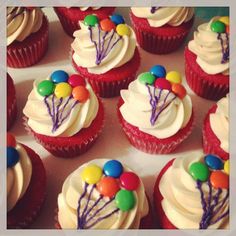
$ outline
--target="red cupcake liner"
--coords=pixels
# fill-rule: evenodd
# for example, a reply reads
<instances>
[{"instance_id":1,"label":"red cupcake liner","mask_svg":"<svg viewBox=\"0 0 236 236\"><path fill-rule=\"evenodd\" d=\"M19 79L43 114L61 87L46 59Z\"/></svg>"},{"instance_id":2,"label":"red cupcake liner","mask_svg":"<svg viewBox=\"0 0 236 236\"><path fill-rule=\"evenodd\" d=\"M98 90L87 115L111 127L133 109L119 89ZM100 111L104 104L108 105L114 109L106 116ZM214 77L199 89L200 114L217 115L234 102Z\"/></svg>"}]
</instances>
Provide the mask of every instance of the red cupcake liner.
<instances>
[{"instance_id":1,"label":"red cupcake liner","mask_svg":"<svg viewBox=\"0 0 236 236\"><path fill-rule=\"evenodd\" d=\"M217 108L217 105L214 105L208 112L205 118L203 127L202 131L203 135L203 149L205 154L212 154L216 155L224 160L228 160L229 158L229 153L225 152L220 146L221 142L220 141L214 133L211 127L210 122L210 114L215 113Z\"/></svg>"},{"instance_id":2,"label":"red cupcake liner","mask_svg":"<svg viewBox=\"0 0 236 236\"><path fill-rule=\"evenodd\" d=\"M88 72L87 68L82 68L84 67L77 66L72 57L71 58L74 69L83 77L88 80L88 81L91 85L96 93L98 93L100 97L106 98L118 96L120 95L120 90L123 89L127 89L130 82L131 82L136 78L136 74L138 69L140 65L140 55L138 50L136 47L135 52L133 58L128 62L120 67L116 68L113 69L103 74L92 74Z\"/></svg>"},{"instance_id":3,"label":"red cupcake liner","mask_svg":"<svg viewBox=\"0 0 236 236\"><path fill-rule=\"evenodd\" d=\"M227 75L219 74L213 75L209 75L203 71L196 61L196 55L189 50L187 46L185 49L185 70L186 80L189 86L197 95L207 99L214 100L216 101L220 99L225 96L229 91L229 76Z\"/></svg>"},{"instance_id":4,"label":"red cupcake liner","mask_svg":"<svg viewBox=\"0 0 236 236\"><path fill-rule=\"evenodd\" d=\"M13 125L16 119L17 115L17 106L16 97L16 93L13 80L12 79L8 73L7 74L7 130L9 130Z\"/></svg>"},{"instance_id":5,"label":"red cupcake liner","mask_svg":"<svg viewBox=\"0 0 236 236\"><path fill-rule=\"evenodd\" d=\"M143 132L139 130L139 128L130 124L123 118L121 113L119 109L123 103L123 99L120 99L118 103L118 117L121 125L124 131L126 136L131 144L136 148L141 151L151 154L167 154L172 152L191 134L194 126L194 114L192 111L192 115L187 125L171 137L162 139L159 139L149 134Z\"/></svg>"},{"instance_id":6,"label":"red cupcake liner","mask_svg":"<svg viewBox=\"0 0 236 236\"><path fill-rule=\"evenodd\" d=\"M174 159L170 160L161 171L160 174L159 174L154 186L154 191L153 195L155 211L156 214L155 215L156 219L159 224L159 227L162 229L177 229L169 220L166 215L162 207L161 203L163 199L163 197L160 192L159 187L160 181L165 172L169 169L168 168L172 166Z\"/></svg>"},{"instance_id":7,"label":"red cupcake liner","mask_svg":"<svg viewBox=\"0 0 236 236\"><path fill-rule=\"evenodd\" d=\"M73 136L69 137L53 137L40 134L33 131L27 124L28 118L24 118L24 123L25 127L29 134L34 135L35 140L42 145L45 149L56 157L65 158L73 158L79 156L85 152L94 144L102 130L104 122L104 109L100 100L99 103L99 109L96 117L88 128L84 128L77 133Z\"/></svg>"},{"instance_id":8,"label":"red cupcake liner","mask_svg":"<svg viewBox=\"0 0 236 236\"><path fill-rule=\"evenodd\" d=\"M7 47L7 65L10 67L15 68L19 68L28 67L33 65L40 61L47 51L48 45L49 24L47 18L44 16L42 25L39 31L34 33L27 37L24 41L20 42L16 41L11 44Z\"/></svg>"},{"instance_id":9,"label":"red cupcake liner","mask_svg":"<svg viewBox=\"0 0 236 236\"><path fill-rule=\"evenodd\" d=\"M137 18L131 11L130 16L132 25L136 35L137 41L140 47L149 52L155 54L166 54L174 51L178 49L182 45L186 38L193 24L194 18L188 22L180 26L175 27L167 26L167 25L160 27L150 27L147 23L147 19Z\"/></svg>"},{"instance_id":10,"label":"red cupcake liner","mask_svg":"<svg viewBox=\"0 0 236 236\"><path fill-rule=\"evenodd\" d=\"M40 212L42 206L44 202L46 194L46 175L44 167L42 162L39 156L31 149L27 146L23 145L31 161L32 165L32 174L29 186L24 195L18 202L12 210L7 213L7 228L10 229L26 228L36 219Z\"/></svg>"},{"instance_id":11,"label":"red cupcake liner","mask_svg":"<svg viewBox=\"0 0 236 236\"><path fill-rule=\"evenodd\" d=\"M97 10L95 10L89 9L85 11L81 11L79 8L75 7L71 8L63 7L54 7L54 10L57 15L64 30L69 36L73 37L73 32L80 29L79 21L83 20L86 15L95 14L97 15L100 20L108 17L114 12L115 8L116 7L103 7Z\"/></svg>"}]
</instances>

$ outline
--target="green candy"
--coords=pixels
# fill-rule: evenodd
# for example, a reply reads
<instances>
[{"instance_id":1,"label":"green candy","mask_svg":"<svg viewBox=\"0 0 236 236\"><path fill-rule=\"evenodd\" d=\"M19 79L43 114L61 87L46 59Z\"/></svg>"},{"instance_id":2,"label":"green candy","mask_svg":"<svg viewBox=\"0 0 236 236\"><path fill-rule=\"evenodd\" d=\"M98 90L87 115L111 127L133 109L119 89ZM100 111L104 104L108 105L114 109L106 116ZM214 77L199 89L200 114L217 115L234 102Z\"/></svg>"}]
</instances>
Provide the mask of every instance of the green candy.
<instances>
[{"instance_id":1,"label":"green candy","mask_svg":"<svg viewBox=\"0 0 236 236\"><path fill-rule=\"evenodd\" d=\"M98 24L98 19L96 15L87 15L84 19L84 21L85 25L89 26L93 26L92 27Z\"/></svg>"},{"instance_id":2,"label":"green candy","mask_svg":"<svg viewBox=\"0 0 236 236\"><path fill-rule=\"evenodd\" d=\"M211 29L213 32L220 33L224 33L226 29L226 27L224 23L220 21L214 21L216 22L212 22L211 25Z\"/></svg>"},{"instance_id":3,"label":"green candy","mask_svg":"<svg viewBox=\"0 0 236 236\"><path fill-rule=\"evenodd\" d=\"M132 191L128 191L128 190L121 189L116 195L115 200L117 207L122 211L127 211L131 209L135 206L135 199L134 195Z\"/></svg>"},{"instance_id":4,"label":"green candy","mask_svg":"<svg viewBox=\"0 0 236 236\"><path fill-rule=\"evenodd\" d=\"M54 91L55 86L53 82L49 80L45 80L41 82L38 85L37 89L38 93L42 96L47 96L51 95Z\"/></svg>"},{"instance_id":5,"label":"green candy","mask_svg":"<svg viewBox=\"0 0 236 236\"><path fill-rule=\"evenodd\" d=\"M190 175L192 176L194 180L199 180L203 182L207 181L209 176L209 170L206 164L199 162L194 162L196 163L192 163L189 168Z\"/></svg>"},{"instance_id":6,"label":"green candy","mask_svg":"<svg viewBox=\"0 0 236 236\"><path fill-rule=\"evenodd\" d=\"M139 75L139 79L140 83L145 84L147 84L152 85L154 82L156 78L154 75L149 72L145 72Z\"/></svg>"}]
</instances>

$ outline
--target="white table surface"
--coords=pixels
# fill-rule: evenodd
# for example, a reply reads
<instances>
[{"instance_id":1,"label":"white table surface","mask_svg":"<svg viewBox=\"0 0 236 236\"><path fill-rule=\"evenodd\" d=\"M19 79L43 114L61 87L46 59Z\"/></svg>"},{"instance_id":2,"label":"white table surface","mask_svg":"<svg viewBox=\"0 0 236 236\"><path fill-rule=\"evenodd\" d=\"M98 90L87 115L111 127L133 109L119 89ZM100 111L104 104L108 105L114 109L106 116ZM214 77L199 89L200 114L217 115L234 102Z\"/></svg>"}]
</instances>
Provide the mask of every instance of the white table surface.
<instances>
[{"instance_id":1,"label":"white table surface","mask_svg":"<svg viewBox=\"0 0 236 236\"><path fill-rule=\"evenodd\" d=\"M22 110L26 102L27 97L31 90L33 81L37 78L41 77L45 78L55 70L62 69L70 73L74 72L69 60L69 55L70 45L73 40L64 32L56 15L51 8L45 8L43 9L50 21L49 40L49 48L45 57L37 64L31 67L23 69L13 69L9 68L8 71L14 80L16 88L17 94L18 116L14 126L10 131L15 134L18 141L25 144L37 152L41 157L45 167L47 176L47 195L45 204L40 215L31 227L37 229L54 229L54 211L57 206L57 197L61 189L63 182L68 175L80 165L90 160L97 158L103 158L118 159L129 166L140 175L144 183L147 193L152 201L153 186L157 175L164 165L171 159L179 156L192 154L194 152L200 152L202 149L202 135L201 130L204 117L213 102L196 96L188 87L186 87L192 99L195 112L195 121L196 125L191 135L174 153L167 155L150 155L139 151L130 145L123 132L119 124L116 112L118 98L103 99L105 110L105 125L103 131L95 144L89 151L75 159L67 159L55 158L33 139L25 130L22 123ZM153 55L140 49L141 57L141 65L138 73L148 71L152 65L161 64L165 66L167 70L178 70L184 77L184 58L183 53L184 45L177 51L167 55ZM128 16L129 8L120 7L115 10L124 15L127 23L129 23L129 18ZM199 19L196 19L193 29L199 24ZM191 34L188 38L193 38Z\"/></svg>"}]
</instances>

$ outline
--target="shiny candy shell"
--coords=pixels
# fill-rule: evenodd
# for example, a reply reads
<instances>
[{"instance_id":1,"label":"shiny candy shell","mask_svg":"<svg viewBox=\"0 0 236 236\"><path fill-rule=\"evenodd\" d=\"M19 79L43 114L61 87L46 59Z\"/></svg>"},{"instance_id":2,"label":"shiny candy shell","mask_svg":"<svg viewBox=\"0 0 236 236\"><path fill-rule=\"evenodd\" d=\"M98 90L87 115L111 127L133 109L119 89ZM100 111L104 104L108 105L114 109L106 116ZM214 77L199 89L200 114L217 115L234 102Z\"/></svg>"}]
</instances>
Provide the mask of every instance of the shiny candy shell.
<instances>
[{"instance_id":1,"label":"shiny candy shell","mask_svg":"<svg viewBox=\"0 0 236 236\"><path fill-rule=\"evenodd\" d=\"M167 90L171 90L171 83L169 81L164 78L160 78L156 79L156 80L154 84L155 87L161 89Z\"/></svg>"},{"instance_id":2,"label":"shiny candy shell","mask_svg":"<svg viewBox=\"0 0 236 236\"><path fill-rule=\"evenodd\" d=\"M121 15L117 14L113 14L115 15L112 15L110 19L111 19L111 21L115 23L117 25L125 23L124 19Z\"/></svg>"},{"instance_id":3,"label":"shiny candy shell","mask_svg":"<svg viewBox=\"0 0 236 236\"><path fill-rule=\"evenodd\" d=\"M154 83L155 79L156 79L154 75L149 72L145 72L141 74L138 76L138 78L140 83L145 84L152 85Z\"/></svg>"},{"instance_id":4,"label":"shiny candy shell","mask_svg":"<svg viewBox=\"0 0 236 236\"><path fill-rule=\"evenodd\" d=\"M212 21L210 28L211 26L211 30L214 32L219 33L224 33L226 28L226 25L222 22L218 20L213 22Z\"/></svg>"},{"instance_id":5,"label":"shiny candy shell","mask_svg":"<svg viewBox=\"0 0 236 236\"><path fill-rule=\"evenodd\" d=\"M77 74L73 74L69 77L68 82L73 88L77 86L86 86L86 83L84 78Z\"/></svg>"},{"instance_id":6,"label":"shiny candy shell","mask_svg":"<svg viewBox=\"0 0 236 236\"><path fill-rule=\"evenodd\" d=\"M37 89L38 93L42 96L48 96L52 94L53 94L55 87L54 83L52 81L48 80L44 80L42 81L38 84Z\"/></svg>"},{"instance_id":7,"label":"shiny candy shell","mask_svg":"<svg viewBox=\"0 0 236 236\"><path fill-rule=\"evenodd\" d=\"M108 32L116 28L116 25L113 23L115 22L113 22L109 19L104 19L100 21L100 25L102 30Z\"/></svg>"},{"instance_id":8,"label":"shiny candy shell","mask_svg":"<svg viewBox=\"0 0 236 236\"><path fill-rule=\"evenodd\" d=\"M135 198L133 192L131 191L121 189L116 195L115 200L117 207L122 211L128 211L132 209L135 205Z\"/></svg>"},{"instance_id":9,"label":"shiny candy shell","mask_svg":"<svg viewBox=\"0 0 236 236\"><path fill-rule=\"evenodd\" d=\"M116 194L120 189L119 185L116 179L108 176L109 177L103 177L97 185L97 188L98 190L103 196L111 198L115 196Z\"/></svg>"},{"instance_id":10,"label":"shiny candy shell","mask_svg":"<svg viewBox=\"0 0 236 236\"><path fill-rule=\"evenodd\" d=\"M226 162L225 160L224 167L224 171L229 175L230 166L229 161L228 159Z\"/></svg>"},{"instance_id":11,"label":"shiny candy shell","mask_svg":"<svg viewBox=\"0 0 236 236\"><path fill-rule=\"evenodd\" d=\"M7 147L11 147L15 148L16 146L16 140L14 136L10 133L7 133Z\"/></svg>"},{"instance_id":12,"label":"shiny candy shell","mask_svg":"<svg viewBox=\"0 0 236 236\"><path fill-rule=\"evenodd\" d=\"M121 174L123 170L123 166L122 165L119 161L115 160L111 160L106 162L103 168L103 171L106 176L110 176L116 178L120 177Z\"/></svg>"},{"instance_id":13,"label":"shiny candy shell","mask_svg":"<svg viewBox=\"0 0 236 236\"><path fill-rule=\"evenodd\" d=\"M229 26L230 25L226 26L226 33L229 34L230 33L230 29Z\"/></svg>"},{"instance_id":14,"label":"shiny candy shell","mask_svg":"<svg viewBox=\"0 0 236 236\"><path fill-rule=\"evenodd\" d=\"M131 172L124 172L120 177L120 182L122 187L123 187L127 190L128 190L132 191L137 189L140 183L140 179L139 178L135 173Z\"/></svg>"},{"instance_id":15,"label":"shiny candy shell","mask_svg":"<svg viewBox=\"0 0 236 236\"><path fill-rule=\"evenodd\" d=\"M17 150L13 147L7 147L7 168L12 167L19 161L19 154Z\"/></svg>"},{"instance_id":16,"label":"shiny candy shell","mask_svg":"<svg viewBox=\"0 0 236 236\"><path fill-rule=\"evenodd\" d=\"M87 15L84 19L84 24L88 26L92 26L92 27L98 24L99 21L97 16L95 15Z\"/></svg>"},{"instance_id":17,"label":"shiny candy shell","mask_svg":"<svg viewBox=\"0 0 236 236\"><path fill-rule=\"evenodd\" d=\"M82 86L78 86L74 88L73 87L72 94L74 99L82 103L86 102L90 95L89 92L86 87Z\"/></svg>"},{"instance_id":18,"label":"shiny candy shell","mask_svg":"<svg viewBox=\"0 0 236 236\"><path fill-rule=\"evenodd\" d=\"M122 36L126 35L129 36L130 34L130 28L125 24L120 24L116 26L116 31L118 35Z\"/></svg>"},{"instance_id":19,"label":"shiny candy shell","mask_svg":"<svg viewBox=\"0 0 236 236\"><path fill-rule=\"evenodd\" d=\"M67 83L63 82L62 83L58 83L55 88L55 91L54 92L57 98L64 98L70 96L72 91L72 87Z\"/></svg>"},{"instance_id":20,"label":"shiny candy shell","mask_svg":"<svg viewBox=\"0 0 236 236\"><path fill-rule=\"evenodd\" d=\"M210 182L213 187L217 189L220 188L224 189L228 189L229 187L229 176L223 172L218 170L217 171L213 171L210 176Z\"/></svg>"},{"instance_id":21,"label":"shiny candy shell","mask_svg":"<svg viewBox=\"0 0 236 236\"><path fill-rule=\"evenodd\" d=\"M227 26L229 25L229 16L222 16L224 17L220 17L218 20L223 23Z\"/></svg>"},{"instance_id":22,"label":"shiny candy shell","mask_svg":"<svg viewBox=\"0 0 236 236\"><path fill-rule=\"evenodd\" d=\"M189 168L189 172L193 178L193 179L202 181L203 182L207 181L207 180L209 176L209 170L206 164L199 162L195 162L191 164Z\"/></svg>"},{"instance_id":23,"label":"shiny candy shell","mask_svg":"<svg viewBox=\"0 0 236 236\"><path fill-rule=\"evenodd\" d=\"M186 90L184 86L180 84L172 84L172 88L171 89L173 93L177 95L180 99L183 99L186 95L187 94Z\"/></svg>"},{"instance_id":24,"label":"shiny candy shell","mask_svg":"<svg viewBox=\"0 0 236 236\"><path fill-rule=\"evenodd\" d=\"M82 180L89 184L95 184L99 182L102 176L102 169L98 166L94 164L89 164L91 165L86 166L83 170L81 174Z\"/></svg>"},{"instance_id":25,"label":"shiny candy shell","mask_svg":"<svg viewBox=\"0 0 236 236\"><path fill-rule=\"evenodd\" d=\"M166 74L166 72L165 68L161 65L156 65L154 66L150 69L150 73L154 75L155 77L160 78L165 78Z\"/></svg>"},{"instance_id":26,"label":"shiny candy shell","mask_svg":"<svg viewBox=\"0 0 236 236\"><path fill-rule=\"evenodd\" d=\"M50 77L53 82L56 83L67 82L69 77L69 76L65 71L61 70L56 70L58 71L54 71L51 75Z\"/></svg>"},{"instance_id":27,"label":"shiny candy shell","mask_svg":"<svg viewBox=\"0 0 236 236\"><path fill-rule=\"evenodd\" d=\"M167 73L166 78L169 82L173 83L177 83L178 84L182 82L182 78L180 73L176 71L171 71Z\"/></svg>"},{"instance_id":28,"label":"shiny candy shell","mask_svg":"<svg viewBox=\"0 0 236 236\"><path fill-rule=\"evenodd\" d=\"M205 156L205 162L208 166L210 168L214 170L219 170L223 168L223 163L221 159L216 156L212 155L208 154L210 155Z\"/></svg>"}]
</instances>

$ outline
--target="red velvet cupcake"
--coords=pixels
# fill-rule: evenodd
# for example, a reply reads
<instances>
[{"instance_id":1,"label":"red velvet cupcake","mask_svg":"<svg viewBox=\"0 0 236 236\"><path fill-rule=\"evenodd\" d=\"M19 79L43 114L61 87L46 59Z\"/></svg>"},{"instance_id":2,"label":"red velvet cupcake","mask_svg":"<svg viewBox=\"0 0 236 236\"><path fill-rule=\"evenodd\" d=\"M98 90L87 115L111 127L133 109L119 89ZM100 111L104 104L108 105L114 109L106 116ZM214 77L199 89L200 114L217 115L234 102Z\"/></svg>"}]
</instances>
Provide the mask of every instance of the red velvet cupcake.
<instances>
[{"instance_id":1,"label":"red velvet cupcake","mask_svg":"<svg viewBox=\"0 0 236 236\"><path fill-rule=\"evenodd\" d=\"M45 54L47 50L48 46L48 38L49 26L48 21L46 17L40 8L13 7L8 7L7 10L7 65L10 67L17 68L28 67L33 65L40 61Z\"/></svg>"},{"instance_id":2,"label":"red velvet cupcake","mask_svg":"<svg viewBox=\"0 0 236 236\"><path fill-rule=\"evenodd\" d=\"M118 105L118 116L122 127L130 143L136 148L144 152L152 154L163 154L172 152L191 134L193 127L194 117L191 99L186 93L185 89L181 84L181 75L175 71L166 72L164 67L160 65L156 65L151 68L149 72L145 72L139 75L137 79L130 83L128 90L121 90L121 98Z\"/></svg>"},{"instance_id":3,"label":"red velvet cupcake","mask_svg":"<svg viewBox=\"0 0 236 236\"><path fill-rule=\"evenodd\" d=\"M13 80L12 79L8 73L7 74L7 130L9 130L13 125L17 117L17 108L16 97L16 93Z\"/></svg>"},{"instance_id":4,"label":"red velvet cupcake","mask_svg":"<svg viewBox=\"0 0 236 236\"><path fill-rule=\"evenodd\" d=\"M199 26L197 31L194 34L194 39L191 41L189 43L185 50L185 69L186 79L188 84L193 91L198 95L204 98L212 100L218 100L225 96L229 91L229 17L214 17L209 23L205 23Z\"/></svg>"},{"instance_id":5,"label":"red velvet cupcake","mask_svg":"<svg viewBox=\"0 0 236 236\"><path fill-rule=\"evenodd\" d=\"M55 11L61 23L64 30L69 36L73 37L73 33L77 30L80 29L79 21L83 20L85 16L92 14L96 14L101 20L106 18L114 12L115 8L116 7L54 7L54 11Z\"/></svg>"},{"instance_id":6,"label":"red velvet cupcake","mask_svg":"<svg viewBox=\"0 0 236 236\"><path fill-rule=\"evenodd\" d=\"M203 148L205 153L209 153L214 154L220 157L225 160L229 159L229 111L228 113L229 105L229 97L227 96L218 101L216 105L212 106L212 107L208 112L205 118L203 128Z\"/></svg>"},{"instance_id":7,"label":"red velvet cupcake","mask_svg":"<svg viewBox=\"0 0 236 236\"><path fill-rule=\"evenodd\" d=\"M103 126L104 114L103 106L101 102L94 93L89 83L84 80L81 76L74 74L69 76L65 71L59 70L53 72L48 78L35 81L33 89L29 96L25 107L23 111L25 115L25 124L27 129L42 146L55 156L67 158L75 157L82 154L89 149L96 140Z\"/></svg>"},{"instance_id":8,"label":"red velvet cupcake","mask_svg":"<svg viewBox=\"0 0 236 236\"><path fill-rule=\"evenodd\" d=\"M33 150L26 146L21 144L17 143L13 135L9 134L7 136L7 228L9 229L28 228L31 223L36 219L44 202L45 197L46 185L46 175L44 167L42 162L40 158Z\"/></svg>"},{"instance_id":9,"label":"red velvet cupcake","mask_svg":"<svg viewBox=\"0 0 236 236\"><path fill-rule=\"evenodd\" d=\"M178 157L168 162L158 175L154 188L154 194L153 196L156 215L156 219L162 229L227 229L229 226L229 176L228 161L224 163L219 157L211 155L204 156L202 153L196 154L192 153L191 155L183 157Z\"/></svg>"},{"instance_id":10,"label":"red velvet cupcake","mask_svg":"<svg viewBox=\"0 0 236 236\"><path fill-rule=\"evenodd\" d=\"M132 7L130 14L132 25L136 34L138 45L139 43L140 47L149 52L155 54L166 54L174 51L178 49L183 43L192 27L194 19L194 13L193 8L185 7L150 7L146 8L140 7Z\"/></svg>"},{"instance_id":11,"label":"red velvet cupcake","mask_svg":"<svg viewBox=\"0 0 236 236\"><path fill-rule=\"evenodd\" d=\"M72 45L72 64L78 73L89 81L95 91L102 97L111 97L118 96L121 89L127 88L130 82L135 79L135 76L140 64L140 58L136 43L135 35L133 31L129 26L125 24L123 17L120 15L113 15L109 18L100 21L95 15L89 15L85 17L84 21L80 21L81 29L74 33L75 39Z\"/></svg>"}]
</instances>

